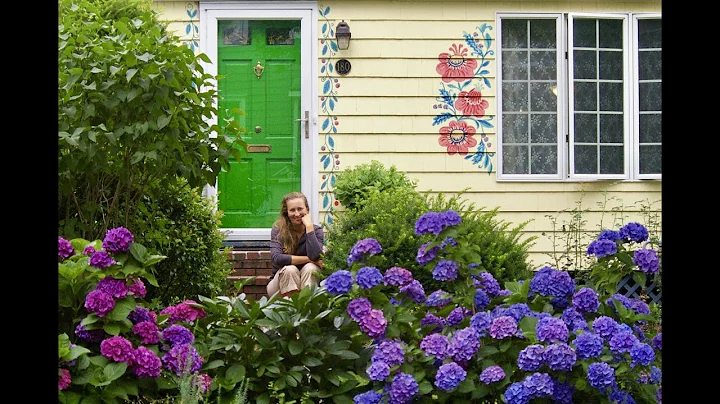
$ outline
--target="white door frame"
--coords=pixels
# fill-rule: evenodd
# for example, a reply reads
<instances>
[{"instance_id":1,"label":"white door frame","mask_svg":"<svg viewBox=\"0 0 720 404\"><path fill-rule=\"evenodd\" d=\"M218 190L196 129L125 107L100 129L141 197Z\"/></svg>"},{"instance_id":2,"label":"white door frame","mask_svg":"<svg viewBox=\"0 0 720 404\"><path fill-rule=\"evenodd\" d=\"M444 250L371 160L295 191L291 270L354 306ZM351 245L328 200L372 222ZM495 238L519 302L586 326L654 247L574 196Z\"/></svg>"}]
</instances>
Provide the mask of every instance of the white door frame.
<instances>
[{"instance_id":1,"label":"white door frame","mask_svg":"<svg viewBox=\"0 0 720 404\"><path fill-rule=\"evenodd\" d=\"M200 17L200 51L209 57L211 63L202 63L206 73L217 76L217 32L218 20L229 19L252 19L279 20L284 19L301 20L301 114L309 110L310 121L301 125L309 125L309 139L304 136L304 127L300 126L301 140L301 191L307 196L312 217L317 221L319 217L318 196L318 154L319 146L317 120L318 79L317 72L318 49L317 32L317 20L318 10L316 1L272 2L211 2L199 1ZM222 228L226 233L226 241L254 240L270 240L270 228ZM212 186L207 186L202 194L217 199L217 182ZM217 123L217 117L213 117L209 123ZM217 99L214 106L217 108ZM298 116L292 119L305 117Z\"/></svg>"}]
</instances>

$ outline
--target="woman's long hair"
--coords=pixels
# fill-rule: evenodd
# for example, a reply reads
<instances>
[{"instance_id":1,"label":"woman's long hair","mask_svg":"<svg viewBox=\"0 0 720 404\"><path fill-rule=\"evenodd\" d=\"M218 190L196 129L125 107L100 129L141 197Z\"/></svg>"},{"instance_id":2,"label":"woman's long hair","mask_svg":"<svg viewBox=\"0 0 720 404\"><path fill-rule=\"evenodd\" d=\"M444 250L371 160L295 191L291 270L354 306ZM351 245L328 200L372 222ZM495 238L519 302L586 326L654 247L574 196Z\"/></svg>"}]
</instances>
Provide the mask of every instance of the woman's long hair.
<instances>
[{"instance_id":1,"label":"woman's long hair","mask_svg":"<svg viewBox=\"0 0 720 404\"><path fill-rule=\"evenodd\" d=\"M298 199L298 198L303 199L305 206L309 214L309 205L306 196L301 192L292 192L284 196L281 203L281 209L280 216L275 220L274 227L278 228L279 240L283 247L283 252L287 254L294 254L300 238L292 228L292 224L288 215L287 200Z\"/></svg>"}]
</instances>

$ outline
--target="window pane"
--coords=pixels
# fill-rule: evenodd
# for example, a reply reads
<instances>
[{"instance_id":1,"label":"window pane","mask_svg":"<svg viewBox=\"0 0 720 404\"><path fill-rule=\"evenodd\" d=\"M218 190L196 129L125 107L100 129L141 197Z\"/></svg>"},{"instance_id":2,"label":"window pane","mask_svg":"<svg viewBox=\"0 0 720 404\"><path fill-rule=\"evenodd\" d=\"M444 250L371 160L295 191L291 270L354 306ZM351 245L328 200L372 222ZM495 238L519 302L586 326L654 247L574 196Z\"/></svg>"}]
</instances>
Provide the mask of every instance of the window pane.
<instances>
[{"instance_id":1,"label":"window pane","mask_svg":"<svg viewBox=\"0 0 720 404\"><path fill-rule=\"evenodd\" d=\"M522 19L502 19L502 48L528 48L528 20Z\"/></svg>"},{"instance_id":2,"label":"window pane","mask_svg":"<svg viewBox=\"0 0 720 404\"><path fill-rule=\"evenodd\" d=\"M585 143L592 142L594 143L598 141L597 114L582 114L576 113L574 116L574 128L575 140L576 142Z\"/></svg>"},{"instance_id":3,"label":"window pane","mask_svg":"<svg viewBox=\"0 0 720 404\"><path fill-rule=\"evenodd\" d=\"M223 40L223 45L250 45L250 36L248 20L220 20L218 23L218 30L221 32Z\"/></svg>"},{"instance_id":4,"label":"window pane","mask_svg":"<svg viewBox=\"0 0 720 404\"><path fill-rule=\"evenodd\" d=\"M597 111L597 84L593 82L574 82L574 108L578 111Z\"/></svg>"},{"instance_id":5,"label":"window pane","mask_svg":"<svg viewBox=\"0 0 720 404\"><path fill-rule=\"evenodd\" d=\"M288 28L279 29L271 28L267 28L266 31L266 41L268 45L292 45L296 42L294 41L295 35L295 28L287 29Z\"/></svg>"},{"instance_id":6,"label":"window pane","mask_svg":"<svg viewBox=\"0 0 720 404\"><path fill-rule=\"evenodd\" d=\"M556 114L531 114L531 142L534 144L541 143L557 145L557 118Z\"/></svg>"},{"instance_id":7,"label":"window pane","mask_svg":"<svg viewBox=\"0 0 720 404\"><path fill-rule=\"evenodd\" d=\"M662 145L640 145L640 174L662 174L662 166L661 162L662 158Z\"/></svg>"},{"instance_id":8,"label":"window pane","mask_svg":"<svg viewBox=\"0 0 720 404\"><path fill-rule=\"evenodd\" d=\"M556 49L556 21L553 19L542 19L540 20L530 20L530 47L534 48Z\"/></svg>"},{"instance_id":9,"label":"window pane","mask_svg":"<svg viewBox=\"0 0 720 404\"><path fill-rule=\"evenodd\" d=\"M503 80L528 80L528 51L502 51L502 70Z\"/></svg>"},{"instance_id":10,"label":"window pane","mask_svg":"<svg viewBox=\"0 0 720 404\"><path fill-rule=\"evenodd\" d=\"M531 174L557 174L557 146L531 146Z\"/></svg>"},{"instance_id":11,"label":"window pane","mask_svg":"<svg viewBox=\"0 0 720 404\"><path fill-rule=\"evenodd\" d=\"M662 51L658 50L659 51L639 51L639 80L647 80L662 79Z\"/></svg>"},{"instance_id":12,"label":"window pane","mask_svg":"<svg viewBox=\"0 0 720 404\"><path fill-rule=\"evenodd\" d=\"M532 51L530 54L530 79L535 80L555 80L557 76L556 55L556 51Z\"/></svg>"},{"instance_id":13,"label":"window pane","mask_svg":"<svg viewBox=\"0 0 720 404\"><path fill-rule=\"evenodd\" d=\"M609 80L623 80L623 53L615 51L601 51L599 54L599 78Z\"/></svg>"},{"instance_id":14,"label":"window pane","mask_svg":"<svg viewBox=\"0 0 720 404\"><path fill-rule=\"evenodd\" d=\"M598 24L599 32L599 47L608 49L623 49L623 26L622 28L623 21L618 19L600 19Z\"/></svg>"},{"instance_id":15,"label":"window pane","mask_svg":"<svg viewBox=\"0 0 720 404\"><path fill-rule=\"evenodd\" d=\"M623 116L620 114L602 114L600 117L600 143L616 143L623 144L623 135L624 131L623 124Z\"/></svg>"},{"instance_id":16,"label":"window pane","mask_svg":"<svg viewBox=\"0 0 720 404\"><path fill-rule=\"evenodd\" d=\"M612 111L623 112L623 98L624 94L623 89L623 83L605 83L601 82L599 85L600 110L605 111Z\"/></svg>"},{"instance_id":17,"label":"window pane","mask_svg":"<svg viewBox=\"0 0 720 404\"><path fill-rule=\"evenodd\" d=\"M556 83L540 82L541 83L531 82L531 111L557 111L557 98L552 91L552 87L554 87Z\"/></svg>"},{"instance_id":18,"label":"window pane","mask_svg":"<svg viewBox=\"0 0 720 404\"><path fill-rule=\"evenodd\" d=\"M593 51L576 50L573 52L574 58L574 67L573 71L575 79L595 79L598 77L597 66L597 53Z\"/></svg>"},{"instance_id":19,"label":"window pane","mask_svg":"<svg viewBox=\"0 0 720 404\"><path fill-rule=\"evenodd\" d=\"M640 111L662 111L662 82L646 82L639 84Z\"/></svg>"},{"instance_id":20,"label":"window pane","mask_svg":"<svg viewBox=\"0 0 720 404\"><path fill-rule=\"evenodd\" d=\"M639 123L640 143L660 143L662 140L662 114L640 114Z\"/></svg>"},{"instance_id":21,"label":"window pane","mask_svg":"<svg viewBox=\"0 0 720 404\"><path fill-rule=\"evenodd\" d=\"M528 165L528 159L527 146L503 146L503 172L509 174L529 174Z\"/></svg>"},{"instance_id":22,"label":"window pane","mask_svg":"<svg viewBox=\"0 0 720 404\"><path fill-rule=\"evenodd\" d=\"M643 49L652 48L662 48L662 19L640 19L638 22L638 37L639 47Z\"/></svg>"},{"instance_id":23,"label":"window pane","mask_svg":"<svg viewBox=\"0 0 720 404\"><path fill-rule=\"evenodd\" d=\"M596 47L596 20L584 19L579 19L575 18L573 26L574 30L573 35L573 42L575 47Z\"/></svg>"},{"instance_id":24,"label":"window pane","mask_svg":"<svg viewBox=\"0 0 720 404\"><path fill-rule=\"evenodd\" d=\"M622 174L624 170L623 164L624 160L623 146L600 146L600 174Z\"/></svg>"},{"instance_id":25,"label":"window pane","mask_svg":"<svg viewBox=\"0 0 720 404\"><path fill-rule=\"evenodd\" d=\"M505 143L527 143L529 138L528 133L528 114L502 114L502 121L503 139Z\"/></svg>"},{"instance_id":26,"label":"window pane","mask_svg":"<svg viewBox=\"0 0 720 404\"><path fill-rule=\"evenodd\" d=\"M528 111L528 87L527 83L503 83L502 92L502 107L503 111Z\"/></svg>"},{"instance_id":27,"label":"window pane","mask_svg":"<svg viewBox=\"0 0 720 404\"><path fill-rule=\"evenodd\" d=\"M593 174L597 173L597 146L579 145L575 145L574 149L575 153L575 174Z\"/></svg>"}]
</instances>

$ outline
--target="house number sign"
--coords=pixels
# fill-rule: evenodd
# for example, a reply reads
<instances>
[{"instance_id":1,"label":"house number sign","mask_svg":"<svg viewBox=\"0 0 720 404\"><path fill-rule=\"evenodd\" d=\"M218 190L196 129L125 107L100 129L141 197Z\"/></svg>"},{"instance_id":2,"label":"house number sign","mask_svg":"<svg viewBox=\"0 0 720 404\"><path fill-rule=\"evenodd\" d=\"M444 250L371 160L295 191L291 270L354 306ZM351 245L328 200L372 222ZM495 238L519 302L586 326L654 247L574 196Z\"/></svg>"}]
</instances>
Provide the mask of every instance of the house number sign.
<instances>
[{"instance_id":1,"label":"house number sign","mask_svg":"<svg viewBox=\"0 0 720 404\"><path fill-rule=\"evenodd\" d=\"M351 64L348 60L344 59L340 59L335 63L336 72L341 75L345 75L349 73L351 69Z\"/></svg>"}]
</instances>

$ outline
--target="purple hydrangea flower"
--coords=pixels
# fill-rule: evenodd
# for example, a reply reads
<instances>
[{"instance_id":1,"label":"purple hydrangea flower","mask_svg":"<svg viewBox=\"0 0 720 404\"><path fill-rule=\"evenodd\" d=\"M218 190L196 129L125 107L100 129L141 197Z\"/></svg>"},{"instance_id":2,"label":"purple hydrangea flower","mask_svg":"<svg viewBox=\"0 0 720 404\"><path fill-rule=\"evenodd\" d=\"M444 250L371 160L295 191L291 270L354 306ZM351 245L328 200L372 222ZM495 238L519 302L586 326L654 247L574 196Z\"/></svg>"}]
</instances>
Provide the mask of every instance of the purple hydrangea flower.
<instances>
[{"instance_id":1,"label":"purple hydrangea flower","mask_svg":"<svg viewBox=\"0 0 720 404\"><path fill-rule=\"evenodd\" d=\"M486 306L490 303L490 298L483 288L477 288L475 293L474 300L474 306L476 310L484 310Z\"/></svg>"},{"instance_id":2,"label":"purple hydrangea flower","mask_svg":"<svg viewBox=\"0 0 720 404\"><path fill-rule=\"evenodd\" d=\"M577 358L576 353L570 345L561 342L547 346L543 354L543 361L548 365L551 370L560 371L571 371L576 362Z\"/></svg>"},{"instance_id":3,"label":"purple hydrangea flower","mask_svg":"<svg viewBox=\"0 0 720 404\"><path fill-rule=\"evenodd\" d=\"M480 346L480 341L478 332L472 327L467 327L457 331L452 337L449 344L448 343L447 355L455 361L461 362L468 361L476 354Z\"/></svg>"},{"instance_id":4,"label":"purple hydrangea flower","mask_svg":"<svg viewBox=\"0 0 720 404\"><path fill-rule=\"evenodd\" d=\"M453 391L461 382L465 380L467 373L461 366L454 362L450 362L439 367L438 371L437 371L434 383L439 389L446 391Z\"/></svg>"},{"instance_id":5,"label":"purple hydrangea flower","mask_svg":"<svg viewBox=\"0 0 720 404\"><path fill-rule=\"evenodd\" d=\"M128 292L135 296L142 298L146 297L146 288L144 283L141 279L137 278L131 278L132 284L127 288Z\"/></svg>"},{"instance_id":6,"label":"purple hydrangea flower","mask_svg":"<svg viewBox=\"0 0 720 404\"><path fill-rule=\"evenodd\" d=\"M208 374L204 373L199 373L194 376L193 381L193 385L197 390L200 394L206 393L210 388L212 382L212 378Z\"/></svg>"},{"instance_id":7,"label":"purple hydrangea flower","mask_svg":"<svg viewBox=\"0 0 720 404\"><path fill-rule=\"evenodd\" d=\"M353 281L351 272L347 270L338 270L326 278L324 285L328 292L334 295L337 295L349 292L352 287Z\"/></svg>"},{"instance_id":8,"label":"purple hydrangea flower","mask_svg":"<svg viewBox=\"0 0 720 404\"><path fill-rule=\"evenodd\" d=\"M381 361L377 361L372 363L366 370L366 372L370 380L375 381L382 381L388 378L390 374L390 366L386 363Z\"/></svg>"},{"instance_id":9,"label":"purple hydrangea flower","mask_svg":"<svg viewBox=\"0 0 720 404\"><path fill-rule=\"evenodd\" d=\"M662 333L658 333L655 337L652 338L651 343L654 348L658 350L662 350Z\"/></svg>"},{"instance_id":10,"label":"purple hydrangea flower","mask_svg":"<svg viewBox=\"0 0 720 404\"><path fill-rule=\"evenodd\" d=\"M629 353L631 348L635 345L639 343L639 341L635 335L631 332L620 331L613 335L610 340L609 343L610 350L615 353Z\"/></svg>"},{"instance_id":11,"label":"purple hydrangea flower","mask_svg":"<svg viewBox=\"0 0 720 404\"><path fill-rule=\"evenodd\" d=\"M420 266L425 265L431 261L435 258L437 253L441 248L441 246L436 246L429 248L429 245L433 242L428 242L419 247L417 254L416 260Z\"/></svg>"},{"instance_id":12,"label":"purple hydrangea flower","mask_svg":"<svg viewBox=\"0 0 720 404\"><path fill-rule=\"evenodd\" d=\"M648 366L654 361L655 357L654 351L651 346L645 343L637 343L631 347L630 352L631 363L631 367L638 365Z\"/></svg>"},{"instance_id":13,"label":"purple hydrangea flower","mask_svg":"<svg viewBox=\"0 0 720 404\"><path fill-rule=\"evenodd\" d=\"M592 321L592 327L594 332L602 337L605 341L609 341L612 336L619 331L620 325L613 319L607 316L601 316Z\"/></svg>"},{"instance_id":14,"label":"purple hydrangea flower","mask_svg":"<svg viewBox=\"0 0 720 404\"><path fill-rule=\"evenodd\" d=\"M450 312L446 318L446 324L449 326L455 326L461 323L463 319L471 314L471 311L463 307L457 307Z\"/></svg>"},{"instance_id":15,"label":"purple hydrangea flower","mask_svg":"<svg viewBox=\"0 0 720 404\"><path fill-rule=\"evenodd\" d=\"M549 316L541 318L536 325L536 333L538 341L550 343L555 342L568 342L569 330L561 318Z\"/></svg>"},{"instance_id":16,"label":"purple hydrangea flower","mask_svg":"<svg viewBox=\"0 0 720 404\"><path fill-rule=\"evenodd\" d=\"M202 357L200 357L195 347L189 344L182 344L180 345L175 345L163 356L162 361L167 369L173 372L178 376L180 376L197 372L202 366L204 361Z\"/></svg>"},{"instance_id":17,"label":"purple hydrangea flower","mask_svg":"<svg viewBox=\"0 0 720 404\"><path fill-rule=\"evenodd\" d=\"M373 338L377 338L383 336L385 332L387 325L387 321L384 317L382 310L371 309L369 313L360 319L359 324L360 329L370 337Z\"/></svg>"},{"instance_id":18,"label":"purple hydrangea flower","mask_svg":"<svg viewBox=\"0 0 720 404\"><path fill-rule=\"evenodd\" d=\"M604 257L613 255L617 253L617 245L614 241L606 240L593 240L588 246L587 251L587 255L594 255L598 258L602 258Z\"/></svg>"},{"instance_id":19,"label":"purple hydrangea flower","mask_svg":"<svg viewBox=\"0 0 720 404\"><path fill-rule=\"evenodd\" d=\"M591 386L601 391L605 391L615 384L615 371L611 366L604 362L596 362L589 365L587 369L587 377Z\"/></svg>"},{"instance_id":20,"label":"purple hydrangea flower","mask_svg":"<svg viewBox=\"0 0 720 404\"><path fill-rule=\"evenodd\" d=\"M420 323L421 327L432 325L437 325L438 327L433 328L431 332L441 332L445 325L444 319L431 313L427 313Z\"/></svg>"},{"instance_id":21,"label":"purple hydrangea flower","mask_svg":"<svg viewBox=\"0 0 720 404\"><path fill-rule=\"evenodd\" d=\"M433 279L440 281L451 281L457 279L458 273L458 265L456 261L450 260L440 260L433 269L432 272Z\"/></svg>"},{"instance_id":22,"label":"purple hydrangea flower","mask_svg":"<svg viewBox=\"0 0 720 404\"><path fill-rule=\"evenodd\" d=\"M86 256L90 256L97 251L95 249L93 246L87 246L83 249L82 254Z\"/></svg>"},{"instance_id":23,"label":"purple hydrangea flower","mask_svg":"<svg viewBox=\"0 0 720 404\"><path fill-rule=\"evenodd\" d=\"M662 404L662 388L660 385L656 391L655 395L656 401L657 399L657 404Z\"/></svg>"},{"instance_id":24,"label":"purple hydrangea flower","mask_svg":"<svg viewBox=\"0 0 720 404\"><path fill-rule=\"evenodd\" d=\"M367 238L358 241L351 249L347 259L347 264L350 265L354 262L364 260L369 256L378 254L382 251L382 247L376 239L372 238Z\"/></svg>"},{"instance_id":25,"label":"purple hydrangea flower","mask_svg":"<svg viewBox=\"0 0 720 404\"><path fill-rule=\"evenodd\" d=\"M479 376L479 380L484 383L488 385L492 383L497 382L502 380L507 376L501 366L496 365L492 365L484 369Z\"/></svg>"},{"instance_id":26,"label":"purple hydrangea flower","mask_svg":"<svg viewBox=\"0 0 720 404\"><path fill-rule=\"evenodd\" d=\"M388 394L389 398L389 404L404 404L409 403L414 396L418 393L419 387L412 375L406 373L400 372L393 379L390 385Z\"/></svg>"},{"instance_id":27,"label":"purple hydrangea flower","mask_svg":"<svg viewBox=\"0 0 720 404\"><path fill-rule=\"evenodd\" d=\"M401 287L406 285L410 283L414 280L411 272L405 268L394 266L385 271L384 280L385 285L390 286L394 286Z\"/></svg>"},{"instance_id":28,"label":"purple hydrangea flower","mask_svg":"<svg viewBox=\"0 0 720 404\"><path fill-rule=\"evenodd\" d=\"M502 396L507 404L525 404L529 403L530 397L530 393L525 386L524 383L516 382L509 385Z\"/></svg>"},{"instance_id":29,"label":"purple hydrangea flower","mask_svg":"<svg viewBox=\"0 0 720 404\"><path fill-rule=\"evenodd\" d=\"M576 348L576 354L581 359L588 359L598 357L602 352L604 345L604 341L601 336L591 332L585 332L578 335L573 342Z\"/></svg>"},{"instance_id":30,"label":"purple hydrangea flower","mask_svg":"<svg viewBox=\"0 0 720 404\"><path fill-rule=\"evenodd\" d=\"M192 344L195 338L192 332L187 328L181 325L177 324L173 324L162 331L162 336L163 340L168 342L173 346L177 345Z\"/></svg>"},{"instance_id":31,"label":"purple hydrangea flower","mask_svg":"<svg viewBox=\"0 0 720 404\"><path fill-rule=\"evenodd\" d=\"M515 336L519 332L518 326L516 321L513 317L509 316L500 316L493 319L490 327L489 332L490 336L496 339L502 339Z\"/></svg>"},{"instance_id":32,"label":"purple hydrangea flower","mask_svg":"<svg viewBox=\"0 0 720 404\"><path fill-rule=\"evenodd\" d=\"M437 333L431 334L423 338L420 343L420 348L424 351L427 356L435 355L437 359L444 360L446 356L447 350L449 343L448 338L444 335Z\"/></svg>"},{"instance_id":33,"label":"purple hydrangea flower","mask_svg":"<svg viewBox=\"0 0 720 404\"><path fill-rule=\"evenodd\" d=\"M160 332L158 326L154 322L150 321L143 321L136 324L132 327L132 331L134 334L139 336L142 344L158 344L160 337Z\"/></svg>"},{"instance_id":34,"label":"purple hydrangea flower","mask_svg":"<svg viewBox=\"0 0 720 404\"><path fill-rule=\"evenodd\" d=\"M499 296L500 292L501 292L501 288L498 281L494 278L492 274L488 272L482 272L478 275L480 278L480 286L484 287L486 292L489 296L494 297Z\"/></svg>"},{"instance_id":35,"label":"purple hydrangea flower","mask_svg":"<svg viewBox=\"0 0 720 404\"><path fill-rule=\"evenodd\" d=\"M648 274L656 274L659 269L659 261L656 250L651 249L639 249L634 252L633 263L638 266L641 271Z\"/></svg>"},{"instance_id":36,"label":"purple hydrangea flower","mask_svg":"<svg viewBox=\"0 0 720 404\"><path fill-rule=\"evenodd\" d=\"M483 312L477 312L471 317L470 324L478 332L480 337L486 336L489 329L493 319L493 315L485 311Z\"/></svg>"},{"instance_id":37,"label":"purple hydrangea flower","mask_svg":"<svg viewBox=\"0 0 720 404\"><path fill-rule=\"evenodd\" d=\"M368 299L363 297L359 297L349 302L347 306L347 311L351 318L356 321L360 321L360 319L369 313L372 308L371 303Z\"/></svg>"},{"instance_id":38,"label":"purple hydrangea flower","mask_svg":"<svg viewBox=\"0 0 720 404\"><path fill-rule=\"evenodd\" d=\"M460 224L462 219L458 213L452 210L448 210L444 212L428 212L422 215L415 223L415 231L416 235L433 234L437 235L446 227Z\"/></svg>"},{"instance_id":39,"label":"purple hydrangea flower","mask_svg":"<svg viewBox=\"0 0 720 404\"><path fill-rule=\"evenodd\" d=\"M99 269L103 269L111 266L117 264L117 263L106 251L102 250L96 252L92 254L89 260L89 264L94 267Z\"/></svg>"},{"instance_id":40,"label":"purple hydrangea flower","mask_svg":"<svg viewBox=\"0 0 720 404\"><path fill-rule=\"evenodd\" d=\"M407 295L413 302L418 303L423 303L426 299L425 292L423 287L421 283L417 280L413 280L413 281L403 286L398 291Z\"/></svg>"},{"instance_id":41,"label":"purple hydrangea flower","mask_svg":"<svg viewBox=\"0 0 720 404\"><path fill-rule=\"evenodd\" d=\"M154 378L159 377L162 369L162 364L161 360L154 351L143 346L139 346L134 352L133 355L134 359L132 367L134 374L141 378Z\"/></svg>"},{"instance_id":42,"label":"purple hydrangea flower","mask_svg":"<svg viewBox=\"0 0 720 404\"><path fill-rule=\"evenodd\" d=\"M627 297L621 294L617 293L616 293L606 300L606 304L609 306L614 308L614 304L613 300L615 300L621 303L626 309L630 309L631 307L631 300Z\"/></svg>"},{"instance_id":43,"label":"purple hydrangea flower","mask_svg":"<svg viewBox=\"0 0 720 404\"><path fill-rule=\"evenodd\" d=\"M533 314L532 311L527 304L523 303L517 303L510 305L504 313L514 318L518 323L525 316Z\"/></svg>"},{"instance_id":44,"label":"purple hydrangea flower","mask_svg":"<svg viewBox=\"0 0 720 404\"><path fill-rule=\"evenodd\" d=\"M609 240L615 242L613 241L619 240L622 238L619 231L605 229L600 232L600 233L597 238L597 240Z\"/></svg>"},{"instance_id":45,"label":"purple hydrangea flower","mask_svg":"<svg viewBox=\"0 0 720 404\"><path fill-rule=\"evenodd\" d=\"M425 305L433 307L442 307L451 302L452 298L450 294L440 289L431 293L427 298Z\"/></svg>"},{"instance_id":46,"label":"purple hydrangea flower","mask_svg":"<svg viewBox=\"0 0 720 404\"><path fill-rule=\"evenodd\" d=\"M524 371L533 372L539 370L544 363L544 356L543 356L545 348L539 344L531 344L522 349L518 355L517 364L519 369Z\"/></svg>"},{"instance_id":47,"label":"purple hydrangea flower","mask_svg":"<svg viewBox=\"0 0 720 404\"><path fill-rule=\"evenodd\" d=\"M354 397L354 404L379 404L382 399L382 395L374 390L371 390L364 393L359 394Z\"/></svg>"},{"instance_id":48,"label":"purple hydrangea flower","mask_svg":"<svg viewBox=\"0 0 720 404\"><path fill-rule=\"evenodd\" d=\"M72 256L76 253L75 252L70 242L62 237L58 236L58 259L63 260Z\"/></svg>"},{"instance_id":49,"label":"purple hydrangea flower","mask_svg":"<svg viewBox=\"0 0 720 404\"><path fill-rule=\"evenodd\" d=\"M572 404L573 402L572 398L575 388L569 384L561 382L557 380L553 380L553 391L552 398L554 403L559 404Z\"/></svg>"},{"instance_id":50,"label":"purple hydrangea flower","mask_svg":"<svg viewBox=\"0 0 720 404\"><path fill-rule=\"evenodd\" d=\"M651 314L648 304L638 298L633 298L631 299L630 300L630 308L638 314Z\"/></svg>"},{"instance_id":51,"label":"purple hydrangea flower","mask_svg":"<svg viewBox=\"0 0 720 404\"><path fill-rule=\"evenodd\" d=\"M136 308L128 315L128 319L134 324L145 321L151 321L156 324L157 320L157 315L152 311L142 306L136 306Z\"/></svg>"},{"instance_id":52,"label":"purple hydrangea flower","mask_svg":"<svg viewBox=\"0 0 720 404\"><path fill-rule=\"evenodd\" d=\"M61 373L58 377L58 389L60 390L64 390L71 385L72 379L71 380L71 375L68 369L60 369L60 373Z\"/></svg>"},{"instance_id":53,"label":"purple hydrangea flower","mask_svg":"<svg viewBox=\"0 0 720 404\"><path fill-rule=\"evenodd\" d=\"M587 323L582 314L572 307L569 307L562 312L561 318L571 332L574 332L578 330L582 330L586 331L589 330Z\"/></svg>"},{"instance_id":54,"label":"purple hydrangea flower","mask_svg":"<svg viewBox=\"0 0 720 404\"><path fill-rule=\"evenodd\" d=\"M529 288L531 292L541 294L539 295L547 296L550 294L549 292L550 274L555 270L549 266L545 266L533 273L533 277L530 281Z\"/></svg>"},{"instance_id":55,"label":"purple hydrangea flower","mask_svg":"<svg viewBox=\"0 0 720 404\"><path fill-rule=\"evenodd\" d=\"M528 392L530 399L551 396L553 392L553 381L550 375L546 373L537 373L537 372L527 376L523 381L523 384Z\"/></svg>"},{"instance_id":56,"label":"purple hydrangea flower","mask_svg":"<svg viewBox=\"0 0 720 404\"><path fill-rule=\"evenodd\" d=\"M126 285L124 279L116 279L110 276L106 276L99 281L96 286L96 290L100 290L108 294L114 298L118 299L123 298L127 295L128 289Z\"/></svg>"},{"instance_id":57,"label":"purple hydrangea flower","mask_svg":"<svg viewBox=\"0 0 720 404\"><path fill-rule=\"evenodd\" d=\"M648 231L642 224L635 222L630 222L620 228L619 232L622 239L635 242L640 243L648 239L649 235Z\"/></svg>"},{"instance_id":58,"label":"purple hydrangea flower","mask_svg":"<svg viewBox=\"0 0 720 404\"><path fill-rule=\"evenodd\" d=\"M99 317L103 317L115 307L115 303L114 299L110 295L105 292L96 289L88 293L86 296L84 304L85 309L91 312L93 312Z\"/></svg>"},{"instance_id":59,"label":"purple hydrangea flower","mask_svg":"<svg viewBox=\"0 0 720 404\"><path fill-rule=\"evenodd\" d=\"M131 232L127 229L123 227L119 227L108 230L102 244L103 248L111 254L116 254L128 251L134 238Z\"/></svg>"},{"instance_id":60,"label":"purple hydrangea flower","mask_svg":"<svg viewBox=\"0 0 720 404\"><path fill-rule=\"evenodd\" d=\"M370 289L382 283L383 281L383 276L379 270L376 267L366 266L359 269L356 276L356 282L361 288L366 289Z\"/></svg>"},{"instance_id":61,"label":"purple hydrangea flower","mask_svg":"<svg viewBox=\"0 0 720 404\"><path fill-rule=\"evenodd\" d=\"M548 289L548 295L551 295L560 298L570 297L575 291L575 284L573 279L572 279L567 271L553 270L550 275ZM567 304L569 302L566 301L563 303ZM552 303L557 305L557 302ZM563 309L568 306L564 306Z\"/></svg>"},{"instance_id":62,"label":"purple hydrangea flower","mask_svg":"<svg viewBox=\"0 0 720 404\"><path fill-rule=\"evenodd\" d=\"M78 324L75 329L75 334L82 340L86 342L99 342L104 338L105 334L103 329L96 329L88 330L84 325Z\"/></svg>"},{"instance_id":63,"label":"purple hydrangea flower","mask_svg":"<svg viewBox=\"0 0 720 404\"><path fill-rule=\"evenodd\" d=\"M578 312L583 313L595 313L600 306L600 302L597 294L592 288L584 287L575 293L572 297L572 301L573 305Z\"/></svg>"},{"instance_id":64,"label":"purple hydrangea flower","mask_svg":"<svg viewBox=\"0 0 720 404\"><path fill-rule=\"evenodd\" d=\"M131 362L133 359L133 352L134 350L131 342L122 336L112 336L102 341L100 345L100 350L102 355L117 362Z\"/></svg>"},{"instance_id":65,"label":"purple hydrangea flower","mask_svg":"<svg viewBox=\"0 0 720 404\"><path fill-rule=\"evenodd\" d=\"M404 350L399 340L383 340L378 344L373 352L371 359L372 362L385 362L390 366L399 365L404 362Z\"/></svg>"},{"instance_id":66,"label":"purple hydrangea flower","mask_svg":"<svg viewBox=\"0 0 720 404\"><path fill-rule=\"evenodd\" d=\"M618 388L614 388L611 392L609 396L610 401L614 403L623 404L634 404L636 403L632 396L627 392L623 391Z\"/></svg>"}]
</instances>

